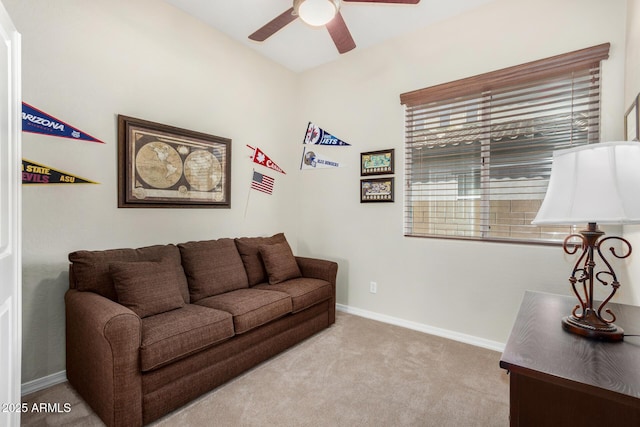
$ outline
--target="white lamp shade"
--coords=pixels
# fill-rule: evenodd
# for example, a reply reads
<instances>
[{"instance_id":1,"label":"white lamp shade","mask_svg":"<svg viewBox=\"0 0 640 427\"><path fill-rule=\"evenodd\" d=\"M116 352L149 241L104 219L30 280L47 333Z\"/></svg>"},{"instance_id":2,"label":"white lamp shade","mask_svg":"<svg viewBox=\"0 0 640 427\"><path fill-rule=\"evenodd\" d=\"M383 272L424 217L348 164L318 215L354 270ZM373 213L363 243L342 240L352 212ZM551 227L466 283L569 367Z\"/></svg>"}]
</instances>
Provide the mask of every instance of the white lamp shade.
<instances>
[{"instance_id":1,"label":"white lamp shade","mask_svg":"<svg viewBox=\"0 0 640 427\"><path fill-rule=\"evenodd\" d=\"M537 225L549 224L568 225L589 223L612 224L621 224L640 223L640 142L625 141L592 144L554 152L551 175L546 195L538 213L532 224Z\"/></svg>"},{"instance_id":2,"label":"white lamp shade","mask_svg":"<svg viewBox=\"0 0 640 427\"><path fill-rule=\"evenodd\" d=\"M326 24L334 18L338 10L336 3L332 0L303 0L300 4L297 12L300 18L306 23L312 26L321 26Z\"/></svg>"}]
</instances>

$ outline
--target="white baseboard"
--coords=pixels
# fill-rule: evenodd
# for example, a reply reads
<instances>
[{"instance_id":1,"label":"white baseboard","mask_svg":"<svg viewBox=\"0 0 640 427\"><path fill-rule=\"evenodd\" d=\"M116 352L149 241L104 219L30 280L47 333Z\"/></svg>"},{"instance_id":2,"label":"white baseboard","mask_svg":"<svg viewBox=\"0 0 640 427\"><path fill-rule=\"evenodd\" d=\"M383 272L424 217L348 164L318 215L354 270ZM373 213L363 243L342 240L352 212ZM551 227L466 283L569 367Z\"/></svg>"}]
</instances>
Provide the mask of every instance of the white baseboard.
<instances>
[{"instance_id":1,"label":"white baseboard","mask_svg":"<svg viewBox=\"0 0 640 427\"><path fill-rule=\"evenodd\" d=\"M67 381L66 370L37 379L22 384L21 388L21 392L22 396L44 389L63 382Z\"/></svg>"},{"instance_id":2,"label":"white baseboard","mask_svg":"<svg viewBox=\"0 0 640 427\"><path fill-rule=\"evenodd\" d=\"M504 352L505 344L500 342L485 339L453 331L435 327L398 318L369 311L341 304L336 304L336 309L343 312L398 326L457 341L476 346L500 352Z\"/></svg>"}]
</instances>

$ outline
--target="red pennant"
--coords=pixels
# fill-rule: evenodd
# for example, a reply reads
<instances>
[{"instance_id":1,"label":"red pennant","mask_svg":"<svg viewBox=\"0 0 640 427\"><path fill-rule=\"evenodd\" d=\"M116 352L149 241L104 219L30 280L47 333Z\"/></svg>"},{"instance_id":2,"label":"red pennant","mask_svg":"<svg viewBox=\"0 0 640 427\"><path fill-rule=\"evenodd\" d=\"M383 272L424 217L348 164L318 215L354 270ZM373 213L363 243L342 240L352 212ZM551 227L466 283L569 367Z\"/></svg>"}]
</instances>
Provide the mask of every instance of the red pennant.
<instances>
[{"instance_id":1,"label":"red pennant","mask_svg":"<svg viewBox=\"0 0 640 427\"><path fill-rule=\"evenodd\" d=\"M256 148L247 145L248 149L249 148L255 151L252 156L253 162L261 165L281 173L286 174L276 163L271 160L269 156L266 155L263 151L256 147Z\"/></svg>"}]
</instances>

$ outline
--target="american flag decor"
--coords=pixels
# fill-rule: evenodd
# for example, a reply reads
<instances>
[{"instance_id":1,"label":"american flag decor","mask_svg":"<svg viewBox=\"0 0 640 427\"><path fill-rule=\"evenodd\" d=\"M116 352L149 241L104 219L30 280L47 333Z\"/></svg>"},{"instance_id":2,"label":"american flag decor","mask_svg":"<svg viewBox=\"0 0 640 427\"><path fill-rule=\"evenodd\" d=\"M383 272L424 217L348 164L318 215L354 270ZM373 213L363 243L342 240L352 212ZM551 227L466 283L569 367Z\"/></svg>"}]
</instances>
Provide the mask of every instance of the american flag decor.
<instances>
[{"instance_id":1,"label":"american flag decor","mask_svg":"<svg viewBox=\"0 0 640 427\"><path fill-rule=\"evenodd\" d=\"M268 176L254 171L253 173L253 177L251 185L251 188L268 194L272 194L274 182L274 178Z\"/></svg>"}]
</instances>

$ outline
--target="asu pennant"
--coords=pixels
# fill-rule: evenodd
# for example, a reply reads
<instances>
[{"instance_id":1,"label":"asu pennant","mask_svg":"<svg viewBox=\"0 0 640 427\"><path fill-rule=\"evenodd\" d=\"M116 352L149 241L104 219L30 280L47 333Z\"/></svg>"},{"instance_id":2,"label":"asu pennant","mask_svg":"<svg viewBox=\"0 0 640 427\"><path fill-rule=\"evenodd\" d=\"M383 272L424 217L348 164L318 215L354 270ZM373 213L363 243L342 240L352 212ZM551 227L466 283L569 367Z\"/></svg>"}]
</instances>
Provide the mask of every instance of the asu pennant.
<instances>
[{"instance_id":1,"label":"asu pennant","mask_svg":"<svg viewBox=\"0 0 640 427\"><path fill-rule=\"evenodd\" d=\"M81 140L90 142L105 143L82 131L24 102L22 104L22 132L42 134L52 136Z\"/></svg>"},{"instance_id":2,"label":"asu pennant","mask_svg":"<svg viewBox=\"0 0 640 427\"><path fill-rule=\"evenodd\" d=\"M309 122L308 125L303 143L306 144L322 145L335 146L348 146L352 145L341 140L322 129L311 122Z\"/></svg>"},{"instance_id":3,"label":"asu pennant","mask_svg":"<svg viewBox=\"0 0 640 427\"><path fill-rule=\"evenodd\" d=\"M22 159L22 184L98 184L95 182L61 171L24 159Z\"/></svg>"},{"instance_id":4,"label":"asu pennant","mask_svg":"<svg viewBox=\"0 0 640 427\"><path fill-rule=\"evenodd\" d=\"M246 146L255 152L251 156L253 162L274 170L283 174L287 173L281 168L266 155L263 151L256 147L255 148L248 145Z\"/></svg>"}]
</instances>

